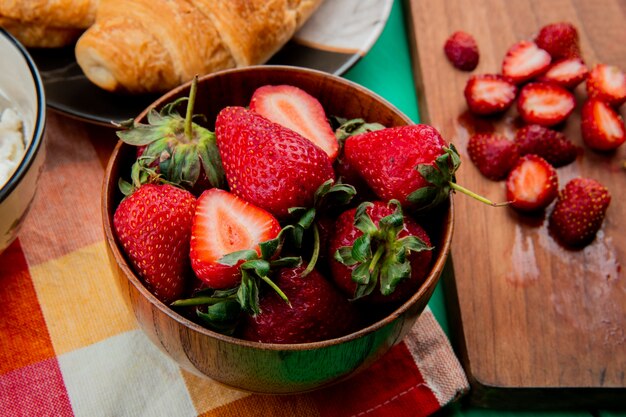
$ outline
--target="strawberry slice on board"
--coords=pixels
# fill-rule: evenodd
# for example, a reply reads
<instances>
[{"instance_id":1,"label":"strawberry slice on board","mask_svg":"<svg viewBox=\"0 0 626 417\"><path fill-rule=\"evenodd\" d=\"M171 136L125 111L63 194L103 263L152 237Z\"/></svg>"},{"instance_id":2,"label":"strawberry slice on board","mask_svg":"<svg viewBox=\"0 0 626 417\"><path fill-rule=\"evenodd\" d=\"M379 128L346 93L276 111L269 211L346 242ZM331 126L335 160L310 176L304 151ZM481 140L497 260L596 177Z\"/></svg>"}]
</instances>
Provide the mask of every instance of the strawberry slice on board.
<instances>
[{"instance_id":1,"label":"strawberry slice on board","mask_svg":"<svg viewBox=\"0 0 626 417\"><path fill-rule=\"evenodd\" d=\"M555 169L544 159L536 155L531 154L521 157L516 165L510 172L506 181L506 195L511 207L517 210L528 212L543 210L557 197L558 191L558 177Z\"/></svg>"},{"instance_id":2,"label":"strawberry slice on board","mask_svg":"<svg viewBox=\"0 0 626 417\"><path fill-rule=\"evenodd\" d=\"M243 261L231 266L219 262L225 255L244 250L255 250L259 255L261 251L259 244L277 237L281 229L279 222L269 213L224 190L214 188L204 192L198 199L191 231L190 256L192 267L197 277L206 283L209 288L218 289L233 288L241 282L241 273L238 267Z\"/></svg>"},{"instance_id":3,"label":"strawberry slice on board","mask_svg":"<svg viewBox=\"0 0 626 417\"><path fill-rule=\"evenodd\" d=\"M472 71L477 67L479 60L479 51L476 41L472 35L462 31L457 31L450 36L446 41L444 47L444 52L446 56L455 68L464 71Z\"/></svg>"},{"instance_id":4,"label":"strawberry slice on board","mask_svg":"<svg viewBox=\"0 0 626 417\"><path fill-rule=\"evenodd\" d=\"M588 76L586 84L587 93L590 98L596 98L604 101L608 104L614 107L618 107L626 101L626 74L617 67L603 64L597 64L591 71Z\"/></svg>"},{"instance_id":5,"label":"strawberry slice on board","mask_svg":"<svg viewBox=\"0 0 626 417\"><path fill-rule=\"evenodd\" d=\"M596 180L587 178L574 178L566 184L559 194L555 207L550 216L549 223L550 230L554 233L559 241L567 246L574 247L584 246L593 240L602 224L611 199L608 189Z\"/></svg>"},{"instance_id":6,"label":"strawberry slice on board","mask_svg":"<svg viewBox=\"0 0 626 417\"><path fill-rule=\"evenodd\" d=\"M579 58L574 57L561 60L551 65L549 69L544 74L538 78L538 81L547 82L551 82L561 86L567 89L573 89L586 79L589 73L588 69L584 62Z\"/></svg>"},{"instance_id":7,"label":"strawberry slice on board","mask_svg":"<svg viewBox=\"0 0 626 417\"><path fill-rule=\"evenodd\" d=\"M559 167L567 165L575 160L582 149L574 144L561 132L536 124L533 124L524 126L516 131L515 138L520 155L535 154L543 158L554 167Z\"/></svg>"},{"instance_id":8,"label":"strawberry slice on board","mask_svg":"<svg viewBox=\"0 0 626 417\"><path fill-rule=\"evenodd\" d=\"M537 46L534 42L522 41L513 45L507 52L502 63L502 75L510 80L515 84L520 84L534 78L547 70L551 62L550 54Z\"/></svg>"},{"instance_id":9,"label":"strawberry slice on board","mask_svg":"<svg viewBox=\"0 0 626 417\"><path fill-rule=\"evenodd\" d=\"M250 109L260 114L273 122L293 130L308 139L327 153L331 161L335 160L339 151L339 144L329 123L322 105L317 99L298 87L287 85L266 85L257 89L251 98Z\"/></svg>"},{"instance_id":10,"label":"strawberry slice on board","mask_svg":"<svg viewBox=\"0 0 626 417\"><path fill-rule=\"evenodd\" d=\"M518 99L517 106L518 111L523 120L529 124L537 124L545 126L551 126L556 125L564 121L574 110L576 103L574 95L566 89L555 84L538 82L534 82L526 85L521 89Z\"/></svg>"},{"instance_id":11,"label":"strawberry slice on board","mask_svg":"<svg viewBox=\"0 0 626 417\"><path fill-rule=\"evenodd\" d=\"M581 126L582 136L585 143L589 148L600 151L610 151L615 149L622 145L626 139L626 130L623 119L613 108L603 101L596 99L588 99L582 107L581 116Z\"/></svg>"},{"instance_id":12,"label":"strawberry slice on board","mask_svg":"<svg viewBox=\"0 0 626 417\"><path fill-rule=\"evenodd\" d=\"M471 160L483 175L488 178L495 181L505 178L519 158L519 154L516 143L501 135L492 133L480 133L472 136L469 140L467 150Z\"/></svg>"},{"instance_id":13,"label":"strawberry slice on board","mask_svg":"<svg viewBox=\"0 0 626 417\"><path fill-rule=\"evenodd\" d=\"M535 38L535 43L550 54L554 60L575 57L580 57L581 53L579 43L579 36L576 28L571 23L565 22L557 22L543 26Z\"/></svg>"},{"instance_id":14,"label":"strawberry slice on board","mask_svg":"<svg viewBox=\"0 0 626 417\"><path fill-rule=\"evenodd\" d=\"M489 115L503 112L510 108L515 100L517 92L517 87L512 83L500 75L494 74L479 74L469 78L464 90L464 94L469 110L473 113L479 115Z\"/></svg>"}]
</instances>

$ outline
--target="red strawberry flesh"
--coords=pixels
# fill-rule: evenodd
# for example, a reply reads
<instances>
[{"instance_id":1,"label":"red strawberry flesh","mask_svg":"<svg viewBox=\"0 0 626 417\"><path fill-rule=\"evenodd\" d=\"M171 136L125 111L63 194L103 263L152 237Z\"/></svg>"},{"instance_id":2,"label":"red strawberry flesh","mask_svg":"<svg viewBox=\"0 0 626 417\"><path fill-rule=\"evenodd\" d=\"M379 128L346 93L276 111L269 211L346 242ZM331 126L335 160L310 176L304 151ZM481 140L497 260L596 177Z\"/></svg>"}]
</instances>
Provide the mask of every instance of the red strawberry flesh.
<instances>
[{"instance_id":1,"label":"red strawberry flesh","mask_svg":"<svg viewBox=\"0 0 626 417\"><path fill-rule=\"evenodd\" d=\"M551 62L551 58L547 51L540 48L533 42L526 41L522 41L513 45L507 52L502 64L502 75L510 80L515 84L519 84L529 80L541 74L547 70Z\"/></svg>"},{"instance_id":2,"label":"red strawberry flesh","mask_svg":"<svg viewBox=\"0 0 626 417\"><path fill-rule=\"evenodd\" d=\"M480 115L487 115L504 112L513 104L517 93L517 87L506 79L499 75L487 74L483 74L470 77L464 90L465 97L468 107L472 113Z\"/></svg>"},{"instance_id":3,"label":"red strawberry flesh","mask_svg":"<svg viewBox=\"0 0 626 417\"><path fill-rule=\"evenodd\" d=\"M479 63L479 53L477 44L472 35L462 31L457 31L450 36L446 41L444 47L444 52L449 60L455 68L465 71L473 71Z\"/></svg>"},{"instance_id":4,"label":"red strawberry flesh","mask_svg":"<svg viewBox=\"0 0 626 417\"><path fill-rule=\"evenodd\" d=\"M581 130L583 139L586 145L592 149L602 151L610 151L615 149L622 145L626 140L626 129L623 120L620 115L607 104L597 99L590 99L583 105L581 113Z\"/></svg>"},{"instance_id":5,"label":"red strawberry flesh","mask_svg":"<svg viewBox=\"0 0 626 417\"><path fill-rule=\"evenodd\" d=\"M579 58L568 58L555 63L537 80L544 82L551 82L559 85L567 89L573 89L588 77L589 71L584 62Z\"/></svg>"},{"instance_id":6,"label":"red strawberry flesh","mask_svg":"<svg viewBox=\"0 0 626 417\"><path fill-rule=\"evenodd\" d=\"M511 202L511 207L523 211L534 211L541 210L548 206L556 197L558 193L558 177L555 169L544 159L536 155L526 155L519 160L516 166L512 169L507 178L506 184L507 196L507 200Z\"/></svg>"},{"instance_id":7,"label":"red strawberry flesh","mask_svg":"<svg viewBox=\"0 0 626 417\"><path fill-rule=\"evenodd\" d=\"M239 282L241 278L238 265L230 266L222 265L217 261L224 256L237 251L251 249L255 250L260 254L259 243L275 238L280 231L280 226L277 220L269 213L223 190L215 188L206 191L199 197L196 211L194 216L191 237L190 257L193 269L197 276L211 288L222 289L235 287Z\"/></svg>"},{"instance_id":8,"label":"red strawberry flesh","mask_svg":"<svg viewBox=\"0 0 626 417\"><path fill-rule=\"evenodd\" d=\"M531 124L535 123L546 126L552 126L560 123L567 119L574 109L576 104L573 94L569 91L557 85L548 83L535 82L525 85L521 90L518 99L517 106L519 114L526 123Z\"/></svg>"},{"instance_id":9,"label":"red strawberry flesh","mask_svg":"<svg viewBox=\"0 0 626 417\"><path fill-rule=\"evenodd\" d=\"M323 107L317 99L298 87L287 85L268 85L258 88L253 94L250 104L250 109L272 121L295 131L312 142L326 152L330 159L334 160L338 155L339 145L327 119Z\"/></svg>"},{"instance_id":10,"label":"red strawberry flesh","mask_svg":"<svg viewBox=\"0 0 626 417\"><path fill-rule=\"evenodd\" d=\"M593 240L600 228L611 200L609 192L603 185L594 179L584 178L576 178L567 183L560 193L550 217L550 227L560 241L567 246L576 247L586 245Z\"/></svg>"},{"instance_id":11,"label":"red strawberry flesh","mask_svg":"<svg viewBox=\"0 0 626 417\"><path fill-rule=\"evenodd\" d=\"M588 76L586 85L588 96L594 98L601 100L614 107L618 107L626 101L626 74L617 67L603 64L597 64L591 71Z\"/></svg>"},{"instance_id":12,"label":"red strawberry flesh","mask_svg":"<svg viewBox=\"0 0 626 417\"><path fill-rule=\"evenodd\" d=\"M499 134L488 133L474 134L469 140L467 149L471 160L483 175L488 178L496 181L505 178L517 161L519 157L517 146L514 142Z\"/></svg>"}]
</instances>

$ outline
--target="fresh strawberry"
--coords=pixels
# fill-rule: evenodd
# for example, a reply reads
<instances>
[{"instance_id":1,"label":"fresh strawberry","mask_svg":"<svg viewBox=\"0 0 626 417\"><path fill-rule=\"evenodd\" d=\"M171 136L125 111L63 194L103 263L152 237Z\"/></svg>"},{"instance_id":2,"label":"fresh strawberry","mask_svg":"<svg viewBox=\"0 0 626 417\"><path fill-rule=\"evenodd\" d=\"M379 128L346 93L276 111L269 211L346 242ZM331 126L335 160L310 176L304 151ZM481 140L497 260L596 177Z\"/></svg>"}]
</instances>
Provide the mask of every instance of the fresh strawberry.
<instances>
[{"instance_id":1,"label":"fresh strawberry","mask_svg":"<svg viewBox=\"0 0 626 417\"><path fill-rule=\"evenodd\" d=\"M541 48L547 51L551 56L555 60L574 57L580 57L581 53L579 43L579 38L577 30L572 24L565 22L560 22L547 25L541 28L535 39L536 44Z\"/></svg>"},{"instance_id":2,"label":"fresh strawberry","mask_svg":"<svg viewBox=\"0 0 626 417\"><path fill-rule=\"evenodd\" d=\"M251 204L232 194L220 189L214 188L204 192L198 199L191 232L190 258L192 267L197 277L206 283L209 288L218 289L232 288L238 285L241 280L241 273L238 267L241 262L235 264L231 266L218 262L224 256L241 250L254 250L260 255L260 243L276 238L281 229L277 220L268 212Z\"/></svg>"},{"instance_id":3,"label":"fresh strawberry","mask_svg":"<svg viewBox=\"0 0 626 417\"><path fill-rule=\"evenodd\" d=\"M464 94L468 107L472 113L480 115L487 115L504 112L514 103L517 92L517 87L508 80L499 75L489 74L483 74L470 77L464 89Z\"/></svg>"},{"instance_id":4,"label":"fresh strawberry","mask_svg":"<svg viewBox=\"0 0 626 417\"><path fill-rule=\"evenodd\" d=\"M534 78L547 70L551 62L551 58L548 52L538 47L534 42L524 41L520 41L512 46L507 52L502 63L502 75L510 80L515 84L520 84Z\"/></svg>"},{"instance_id":5,"label":"fresh strawberry","mask_svg":"<svg viewBox=\"0 0 626 417\"><path fill-rule=\"evenodd\" d=\"M468 142L467 150L471 160L483 175L488 178L496 181L505 178L518 159L519 155L516 143L499 134L491 133L480 133L471 136Z\"/></svg>"},{"instance_id":6,"label":"fresh strawberry","mask_svg":"<svg viewBox=\"0 0 626 417\"><path fill-rule=\"evenodd\" d=\"M613 150L623 144L626 139L626 131L623 119L614 109L604 102L597 99L589 99L584 104L581 111L581 128L583 140L587 146L595 150L604 151L608 151Z\"/></svg>"},{"instance_id":7,"label":"fresh strawberry","mask_svg":"<svg viewBox=\"0 0 626 417\"><path fill-rule=\"evenodd\" d=\"M309 140L326 152L331 161L335 160L339 151L339 145L327 119L323 107L317 99L298 87L287 85L267 85L257 89L253 94L250 104L250 109L260 114L273 122L293 130Z\"/></svg>"},{"instance_id":8,"label":"fresh strawberry","mask_svg":"<svg viewBox=\"0 0 626 417\"><path fill-rule=\"evenodd\" d=\"M473 36L463 31L457 31L450 36L446 41L444 47L445 54L455 68L465 71L472 71L477 67L479 60L479 53L477 44Z\"/></svg>"},{"instance_id":9,"label":"fresh strawberry","mask_svg":"<svg viewBox=\"0 0 626 417\"><path fill-rule=\"evenodd\" d=\"M507 198L512 208L522 211L535 211L542 210L548 206L556 197L558 193L558 177L555 169L544 159L536 155L531 154L521 157L516 165L509 174L506 181L506 192Z\"/></svg>"},{"instance_id":10,"label":"fresh strawberry","mask_svg":"<svg viewBox=\"0 0 626 417\"><path fill-rule=\"evenodd\" d=\"M437 130L424 124L395 127L369 132L350 137L344 143L344 155L350 165L356 169L379 199L386 201L394 199L416 211L425 211L434 207L447 199L451 190L460 191L487 204L498 205L466 189L455 182L454 174L461 163L459 155L452 144L448 146Z\"/></svg>"},{"instance_id":11,"label":"fresh strawberry","mask_svg":"<svg viewBox=\"0 0 626 417\"><path fill-rule=\"evenodd\" d=\"M581 149L566 138L564 134L558 131L536 124L533 124L524 126L516 131L515 138L520 155L535 154L543 158L554 167L559 167L564 166L574 161L577 157Z\"/></svg>"},{"instance_id":12,"label":"fresh strawberry","mask_svg":"<svg viewBox=\"0 0 626 417\"><path fill-rule=\"evenodd\" d=\"M589 73L588 69L584 62L579 58L574 57L561 60L551 65L547 71L542 76L538 78L538 81L545 82L551 82L567 89L573 89L586 79Z\"/></svg>"},{"instance_id":13,"label":"fresh strawberry","mask_svg":"<svg viewBox=\"0 0 626 417\"><path fill-rule=\"evenodd\" d=\"M604 186L594 179L582 178L576 178L569 181L559 194L556 204L549 220L551 229L563 244L574 247L585 245L593 239L600 228L611 200L609 192Z\"/></svg>"},{"instance_id":14,"label":"fresh strawberry","mask_svg":"<svg viewBox=\"0 0 626 417\"><path fill-rule=\"evenodd\" d=\"M531 124L538 124L546 126L552 126L562 122L571 114L574 109L576 104L574 95L569 91L557 85L548 83L535 82L525 85L521 90L518 99L517 106L519 114L526 123Z\"/></svg>"},{"instance_id":15,"label":"fresh strawberry","mask_svg":"<svg viewBox=\"0 0 626 417\"><path fill-rule=\"evenodd\" d=\"M335 176L329 156L310 141L294 131L272 122L257 113L248 110L242 107L227 107L220 112L216 121L217 142L229 186L232 193L269 212L280 219L288 217L288 209L294 207L310 207L313 202L315 193L321 184Z\"/></svg>"},{"instance_id":16,"label":"fresh strawberry","mask_svg":"<svg viewBox=\"0 0 626 417\"><path fill-rule=\"evenodd\" d=\"M331 273L335 282L340 289L351 298L363 298L367 302L380 303L405 301L417 290L429 272L432 256L430 239L422 227L410 218L403 215L399 205L395 209L386 203L378 201L372 203L362 203L359 207L351 209L341 214L335 223L335 229L328 245Z\"/></svg>"},{"instance_id":17,"label":"fresh strawberry","mask_svg":"<svg viewBox=\"0 0 626 417\"><path fill-rule=\"evenodd\" d=\"M289 300L289 305L273 291L261 294L260 301L260 313L255 316L248 316L245 321L242 332L242 337L247 340L265 343L305 343L333 339L347 334L354 329L357 318L355 307L324 277L316 270L303 277L304 265L296 268L285 268L278 270L273 279L277 286L281 288Z\"/></svg>"},{"instance_id":18,"label":"fresh strawberry","mask_svg":"<svg viewBox=\"0 0 626 417\"><path fill-rule=\"evenodd\" d=\"M197 195L206 189L214 187L224 187L226 182L222 165L217 148L215 134L207 129L193 122L193 110L197 86L197 77L192 84L189 99L179 99L164 106L159 113L152 108L148 115L148 124L136 123L130 120L121 124L125 129L117 132L118 137L124 142L138 147L137 155L145 161L145 165L155 168L168 181L187 188ZM176 111L177 105L187 100L187 109L185 119Z\"/></svg>"},{"instance_id":19,"label":"fresh strawberry","mask_svg":"<svg viewBox=\"0 0 626 417\"><path fill-rule=\"evenodd\" d=\"M617 67L603 64L597 64L591 71L588 76L586 83L587 92L589 97L599 99L614 107L618 107L626 101L626 74Z\"/></svg>"},{"instance_id":20,"label":"fresh strawberry","mask_svg":"<svg viewBox=\"0 0 626 417\"><path fill-rule=\"evenodd\" d=\"M144 184L122 200L115 212L113 220L115 232L125 252L136 271L151 292L164 303L169 303L182 295L189 272L189 245L193 215L196 205L196 198L189 192L170 185Z\"/></svg>"}]
</instances>

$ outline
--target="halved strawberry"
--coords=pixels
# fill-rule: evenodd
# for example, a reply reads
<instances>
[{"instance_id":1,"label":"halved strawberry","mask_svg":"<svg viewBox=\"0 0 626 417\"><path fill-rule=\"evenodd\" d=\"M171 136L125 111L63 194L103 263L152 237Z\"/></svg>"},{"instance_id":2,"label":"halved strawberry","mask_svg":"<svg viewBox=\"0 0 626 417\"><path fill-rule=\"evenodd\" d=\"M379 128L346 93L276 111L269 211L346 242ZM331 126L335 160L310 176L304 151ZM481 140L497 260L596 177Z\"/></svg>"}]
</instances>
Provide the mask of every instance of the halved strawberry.
<instances>
[{"instance_id":1,"label":"halved strawberry","mask_svg":"<svg viewBox=\"0 0 626 417\"><path fill-rule=\"evenodd\" d=\"M482 74L470 77L464 89L464 94L469 108L471 112L479 115L488 115L506 111L514 102L517 92L517 87L502 76L493 74Z\"/></svg>"},{"instance_id":2,"label":"halved strawberry","mask_svg":"<svg viewBox=\"0 0 626 417\"><path fill-rule=\"evenodd\" d=\"M581 116L581 129L583 139L586 145L593 149L603 151L608 151L613 150L623 144L626 139L626 131L623 119L616 111L603 101L596 99L588 99L582 107Z\"/></svg>"},{"instance_id":3,"label":"halved strawberry","mask_svg":"<svg viewBox=\"0 0 626 417\"><path fill-rule=\"evenodd\" d=\"M253 94L250 104L250 109L260 114L273 122L295 131L312 142L326 152L332 162L337 157L339 150L339 144L327 119L324 109L317 99L298 87L287 85L267 85L257 89Z\"/></svg>"},{"instance_id":4,"label":"halved strawberry","mask_svg":"<svg viewBox=\"0 0 626 417\"><path fill-rule=\"evenodd\" d=\"M526 41L520 41L512 46L507 52L502 63L502 75L510 79L515 84L520 84L533 78L545 72L550 65L551 61L550 54L537 46L534 42Z\"/></svg>"},{"instance_id":5,"label":"halved strawberry","mask_svg":"<svg viewBox=\"0 0 626 417\"><path fill-rule=\"evenodd\" d=\"M564 188L559 194L558 199L552 212L549 221L550 228L561 242L568 246L582 246L592 241L601 226L611 199L609 191L600 183L594 179L584 178L575 178L566 184Z\"/></svg>"},{"instance_id":6,"label":"halved strawberry","mask_svg":"<svg viewBox=\"0 0 626 417\"><path fill-rule=\"evenodd\" d=\"M198 199L191 232L190 256L192 267L197 277L204 281L209 288L218 289L232 288L239 284L241 277L238 264L230 266L217 262L224 256L231 253L244 250L255 250L260 254L259 243L273 239L277 237L281 229L277 220L269 213L224 190L214 188L204 192Z\"/></svg>"},{"instance_id":7,"label":"halved strawberry","mask_svg":"<svg viewBox=\"0 0 626 417\"><path fill-rule=\"evenodd\" d=\"M541 210L548 206L556 197L558 193L558 177L555 169L544 159L536 155L530 155L522 156L516 165L510 172L506 181L506 191L507 199L512 207L518 210L525 211L534 211Z\"/></svg>"},{"instance_id":8,"label":"halved strawberry","mask_svg":"<svg viewBox=\"0 0 626 417\"><path fill-rule=\"evenodd\" d=\"M611 106L618 107L626 101L626 74L617 67L603 64L598 64L590 72L586 83L587 93L590 98L596 98L604 101Z\"/></svg>"},{"instance_id":9,"label":"halved strawberry","mask_svg":"<svg viewBox=\"0 0 626 417\"><path fill-rule=\"evenodd\" d=\"M543 158L554 167L560 167L569 164L575 160L581 149L566 138L564 134L558 131L536 124L533 124L524 126L516 131L515 140L517 144L520 155L535 154Z\"/></svg>"},{"instance_id":10,"label":"halved strawberry","mask_svg":"<svg viewBox=\"0 0 626 417\"><path fill-rule=\"evenodd\" d=\"M493 133L483 133L473 135L469 140L467 149L470 158L482 174L486 177L493 180L499 180L505 178L518 159L519 155L516 143L501 135Z\"/></svg>"},{"instance_id":11,"label":"halved strawberry","mask_svg":"<svg viewBox=\"0 0 626 417\"><path fill-rule=\"evenodd\" d=\"M552 126L564 121L570 115L574 109L576 104L574 95L569 91L555 84L536 82L525 85L521 90L518 99L517 106L519 114L525 122L530 124L534 123L546 126Z\"/></svg>"},{"instance_id":12,"label":"halved strawberry","mask_svg":"<svg viewBox=\"0 0 626 417\"><path fill-rule=\"evenodd\" d=\"M465 71L473 71L478 64L479 58L479 53L477 44L473 36L463 31L457 31L450 36L446 41L444 47L444 52L449 60L455 68Z\"/></svg>"},{"instance_id":13,"label":"halved strawberry","mask_svg":"<svg viewBox=\"0 0 626 417\"><path fill-rule=\"evenodd\" d=\"M535 39L536 44L541 48L547 51L555 60L559 59L575 57L580 57L581 55L579 44L579 38L577 30L571 23L565 22L551 23L542 27Z\"/></svg>"},{"instance_id":14,"label":"halved strawberry","mask_svg":"<svg viewBox=\"0 0 626 417\"><path fill-rule=\"evenodd\" d=\"M573 89L583 81L589 75L589 70L583 61L579 58L574 57L561 60L551 65L547 72L537 79L538 81L551 82L568 89Z\"/></svg>"}]
</instances>

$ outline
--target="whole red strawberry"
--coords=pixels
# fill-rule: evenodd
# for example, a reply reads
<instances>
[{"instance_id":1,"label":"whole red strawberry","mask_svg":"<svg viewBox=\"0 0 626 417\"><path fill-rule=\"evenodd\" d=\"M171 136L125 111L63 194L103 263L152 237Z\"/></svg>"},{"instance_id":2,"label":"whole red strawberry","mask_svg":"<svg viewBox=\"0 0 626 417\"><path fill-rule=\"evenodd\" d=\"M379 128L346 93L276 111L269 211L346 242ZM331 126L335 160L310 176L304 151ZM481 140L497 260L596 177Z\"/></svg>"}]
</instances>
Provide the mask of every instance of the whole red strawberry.
<instances>
[{"instance_id":1,"label":"whole red strawberry","mask_svg":"<svg viewBox=\"0 0 626 417\"><path fill-rule=\"evenodd\" d=\"M373 203L363 203L359 207L348 210L341 214L335 223L335 229L328 246L331 272L335 282L350 298L362 298L369 302L379 303L403 301L409 298L419 287L429 272L432 256L429 237L422 227L412 219L403 215L399 206L394 208L383 202L377 201Z\"/></svg>"},{"instance_id":2,"label":"whole red strawberry","mask_svg":"<svg viewBox=\"0 0 626 417\"><path fill-rule=\"evenodd\" d=\"M444 47L444 52L451 63L458 69L465 71L472 71L477 67L479 60L479 53L477 44L473 36L463 31L457 31L450 36L446 41Z\"/></svg>"},{"instance_id":3,"label":"whole red strawberry","mask_svg":"<svg viewBox=\"0 0 626 417\"><path fill-rule=\"evenodd\" d=\"M578 33L576 28L571 23L565 22L560 22L547 25L541 28L535 39L535 43L541 48L548 52L554 60L581 56Z\"/></svg>"},{"instance_id":4,"label":"whole red strawberry","mask_svg":"<svg viewBox=\"0 0 626 417\"><path fill-rule=\"evenodd\" d=\"M278 271L273 280L282 290L288 298L289 304L282 299L273 290L262 294L259 302L260 314L247 317L242 330L242 337L247 340L256 341L264 343L305 343L331 339L345 335L352 330L357 318L355 309L341 293L315 269L303 277L304 266L293 268L283 268Z\"/></svg>"},{"instance_id":5,"label":"whole red strawberry","mask_svg":"<svg viewBox=\"0 0 626 417\"><path fill-rule=\"evenodd\" d=\"M168 303L180 297L184 291L186 277L189 272L189 246L192 221L196 204L196 198L189 192L170 185L144 184L123 200L117 208L113 220L115 233L131 263L150 291L161 301Z\"/></svg>"},{"instance_id":6,"label":"whole red strawberry","mask_svg":"<svg viewBox=\"0 0 626 417\"><path fill-rule=\"evenodd\" d=\"M287 217L289 207L309 207L313 202L315 193L319 186L326 181L334 178L334 172L328 155L310 141L294 131L272 122L260 115L241 107L227 107L220 112L216 121L217 142L229 186L232 193L255 205L268 211L280 219Z\"/></svg>"},{"instance_id":7,"label":"whole red strawberry","mask_svg":"<svg viewBox=\"0 0 626 417\"><path fill-rule=\"evenodd\" d=\"M499 134L491 133L480 133L471 136L468 142L467 150L471 160L483 175L488 178L495 181L505 178L520 156L516 143Z\"/></svg>"},{"instance_id":8,"label":"whole red strawberry","mask_svg":"<svg viewBox=\"0 0 626 417\"><path fill-rule=\"evenodd\" d=\"M566 138L564 134L558 131L540 125L532 124L521 128L516 132L515 139L520 155L534 154L542 157L549 163L555 167L559 167L567 165L575 160L581 149Z\"/></svg>"},{"instance_id":9,"label":"whole red strawberry","mask_svg":"<svg viewBox=\"0 0 626 417\"><path fill-rule=\"evenodd\" d=\"M551 229L563 244L574 247L584 245L592 241L600 228L611 200L609 192L603 185L594 179L584 178L575 178L568 182L559 195L549 220Z\"/></svg>"}]
</instances>

